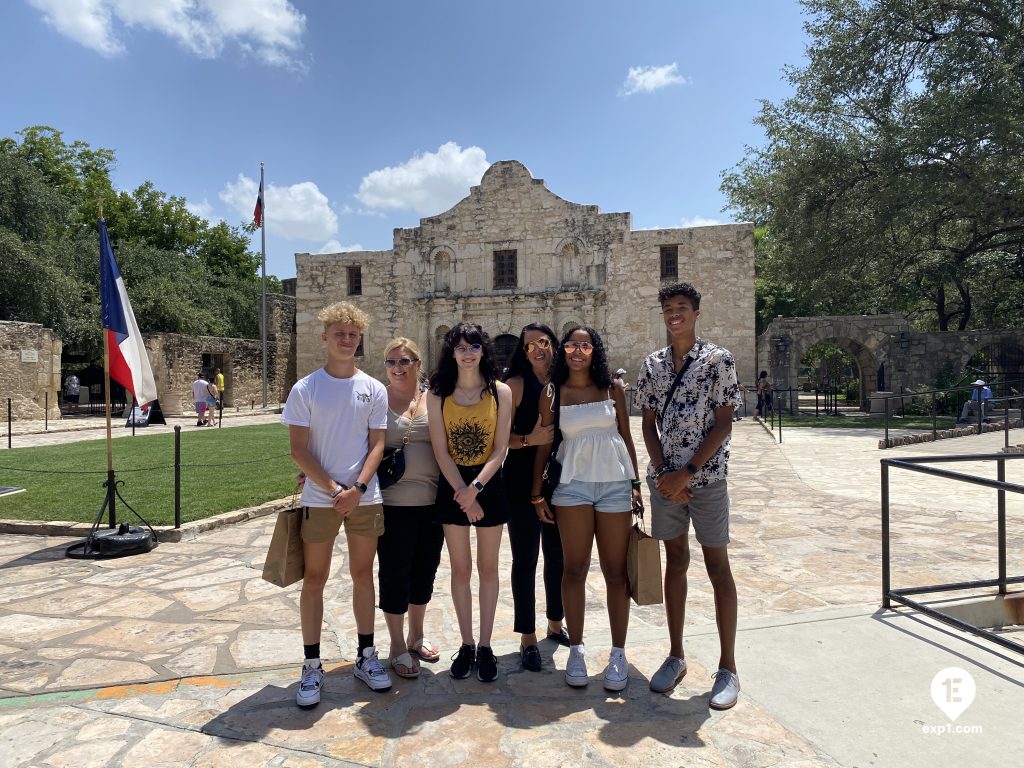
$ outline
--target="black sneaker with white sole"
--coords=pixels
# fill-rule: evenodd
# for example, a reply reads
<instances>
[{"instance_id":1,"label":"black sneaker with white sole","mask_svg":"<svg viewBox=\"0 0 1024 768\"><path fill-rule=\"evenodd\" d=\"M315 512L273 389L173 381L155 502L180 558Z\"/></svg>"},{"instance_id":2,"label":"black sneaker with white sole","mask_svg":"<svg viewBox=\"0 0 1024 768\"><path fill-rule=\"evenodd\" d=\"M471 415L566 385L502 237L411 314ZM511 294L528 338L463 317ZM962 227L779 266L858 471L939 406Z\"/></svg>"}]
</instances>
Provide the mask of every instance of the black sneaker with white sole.
<instances>
[{"instance_id":1,"label":"black sneaker with white sole","mask_svg":"<svg viewBox=\"0 0 1024 768\"><path fill-rule=\"evenodd\" d=\"M486 646L480 646L477 652L476 662L477 666L477 678L482 682L492 682L497 679L498 673L497 661L491 648Z\"/></svg>"},{"instance_id":2,"label":"black sneaker with white sole","mask_svg":"<svg viewBox=\"0 0 1024 768\"><path fill-rule=\"evenodd\" d=\"M465 679L471 674L473 666L476 660L476 651L474 646L469 644L462 644L456 655L452 657L453 661L449 671L451 677L458 679Z\"/></svg>"}]
</instances>

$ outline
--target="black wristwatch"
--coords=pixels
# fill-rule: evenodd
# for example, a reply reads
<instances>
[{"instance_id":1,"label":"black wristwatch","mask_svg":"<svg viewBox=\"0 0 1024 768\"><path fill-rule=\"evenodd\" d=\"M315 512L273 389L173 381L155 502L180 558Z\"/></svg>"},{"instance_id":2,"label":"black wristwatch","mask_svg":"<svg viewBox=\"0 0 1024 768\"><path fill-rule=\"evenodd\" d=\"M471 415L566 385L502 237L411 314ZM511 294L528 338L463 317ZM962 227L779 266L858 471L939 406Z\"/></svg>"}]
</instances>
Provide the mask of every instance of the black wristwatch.
<instances>
[{"instance_id":1,"label":"black wristwatch","mask_svg":"<svg viewBox=\"0 0 1024 768\"><path fill-rule=\"evenodd\" d=\"M699 470L697 466L691 462L686 464L686 469L691 475L695 475Z\"/></svg>"},{"instance_id":2,"label":"black wristwatch","mask_svg":"<svg viewBox=\"0 0 1024 768\"><path fill-rule=\"evenodd\" d=\"M359 490L361 494L366 493L367 489L367 485L357 480L353 483L353 487Z\"/></svg>"}]
</instances>

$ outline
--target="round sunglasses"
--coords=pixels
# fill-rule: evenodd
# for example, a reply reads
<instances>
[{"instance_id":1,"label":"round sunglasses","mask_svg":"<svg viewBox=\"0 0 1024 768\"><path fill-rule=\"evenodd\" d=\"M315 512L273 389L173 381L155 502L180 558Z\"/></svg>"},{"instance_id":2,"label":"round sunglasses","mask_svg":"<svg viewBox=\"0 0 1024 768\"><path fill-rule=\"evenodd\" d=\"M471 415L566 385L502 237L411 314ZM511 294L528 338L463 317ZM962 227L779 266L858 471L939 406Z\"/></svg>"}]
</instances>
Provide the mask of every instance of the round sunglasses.
<instances>
[{"instance_id":1,"label":"round sunglasses","mask_svg":"<svg viewBox=\"0 0 1024 768\"><path fill-rule=\"evenodd\" d=\"M479 353L482 349L482 345L478 343L457 346L453 349L456 354L463 355L470 353Z\"/></svg>"}]
</instances>

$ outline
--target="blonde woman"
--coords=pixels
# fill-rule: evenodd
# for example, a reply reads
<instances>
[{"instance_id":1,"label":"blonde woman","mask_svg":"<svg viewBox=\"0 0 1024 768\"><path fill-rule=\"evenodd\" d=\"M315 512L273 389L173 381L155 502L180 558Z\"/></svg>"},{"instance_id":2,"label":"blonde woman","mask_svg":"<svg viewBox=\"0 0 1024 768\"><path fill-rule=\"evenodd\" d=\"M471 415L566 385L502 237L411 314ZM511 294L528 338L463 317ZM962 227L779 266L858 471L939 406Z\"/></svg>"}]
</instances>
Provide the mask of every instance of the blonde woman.
<instances>
[{"instance_id":1,"label":"blonde woman","mask_svg":"<svg viewBox=\"0 0 1024 768\"><path fill-rule=\"evenodd\" d=\"M384 363L387 380L388 416L385 451L402 450L405 468L398 482L382 489L384 507L385 532L378 540L378 567L379 607L384 613L390 636L390 655L392 671L401 677L414 678L420 675L419 660L436 661L440 654L424 636L425 608L431 597L444 539L441 525L434 519L439 470L431 445L427 419L427 401L422 384L422 358L416 342L400 336L389 342L384 349ZM406 612L409 618L408 634L403 626Z\"/></svg>"}]
</instances>

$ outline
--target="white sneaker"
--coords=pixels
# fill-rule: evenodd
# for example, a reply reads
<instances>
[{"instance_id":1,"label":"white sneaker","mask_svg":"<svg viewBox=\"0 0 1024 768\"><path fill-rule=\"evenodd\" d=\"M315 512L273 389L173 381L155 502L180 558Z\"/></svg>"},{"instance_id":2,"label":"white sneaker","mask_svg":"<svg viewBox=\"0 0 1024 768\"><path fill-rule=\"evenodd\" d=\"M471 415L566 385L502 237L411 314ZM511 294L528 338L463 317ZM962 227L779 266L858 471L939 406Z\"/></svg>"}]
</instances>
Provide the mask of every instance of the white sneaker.
<instances>
[{"instance_id":1,"label":"white sneaker","mask_svg":"<svg viewBox=\"0 0 1024 768\"><path fill-rule=\"evenodd\" d=\"M325 672L319 659L305 661L303 668L299 688L296 698L297 705L301 707L311 707L317 705L320 701Z\"/></svg>"},{"instance_id":2,"label":"white sneaker","mask_svg":"<svg viewBox=\"0 0 1024 768\"><path fill-rule=\"evenodd\" d=\"M357 661L354 667L354 676L365 683L371 690L380 691L389 689L392 684L390 677L387 671L379 661L376 647L371 646L363 649L362 655Z\"/></svg>"},{"instance_id":3,"label":"white sneaker","mask_svg":"<svg viewBox=\"0 0 1024 768\"><path fill-rule=\"evenodd\" d=\"M565 671L565 680L568 685L574 687L583 687L588 684L589 678L586 665L585 652L584 646L582 644L570 647L570 652Z\"/></svg>"},{"instance_id":4,"label":"white sneaker","mask_svg":"<svg viewBox=\"0 0 1024 768\"><path fill-rule=\"evenodd\" d=\"M610 655L609 662L604 671L604 689L611 691L620 691L624 689L628 682L628 678L629 670L625 655L623 650L613 648Z\"/></svg>"},{"instance_id":5,"label":"white sneaker","mask_svg":"<svg viewBox=\"0 0 1024 768\"><path fill-rule=\"evenodd\" d=\"M717 710L724 710L733 707L737 700L740 689L740 683L737 675L726 668L721 668L714 674L715 680L712 690L709 704L710 708Z\"/></svg>"}]
</instances>

